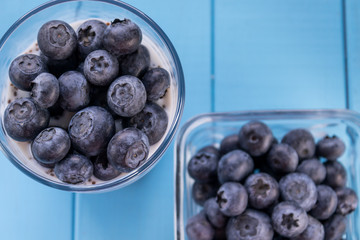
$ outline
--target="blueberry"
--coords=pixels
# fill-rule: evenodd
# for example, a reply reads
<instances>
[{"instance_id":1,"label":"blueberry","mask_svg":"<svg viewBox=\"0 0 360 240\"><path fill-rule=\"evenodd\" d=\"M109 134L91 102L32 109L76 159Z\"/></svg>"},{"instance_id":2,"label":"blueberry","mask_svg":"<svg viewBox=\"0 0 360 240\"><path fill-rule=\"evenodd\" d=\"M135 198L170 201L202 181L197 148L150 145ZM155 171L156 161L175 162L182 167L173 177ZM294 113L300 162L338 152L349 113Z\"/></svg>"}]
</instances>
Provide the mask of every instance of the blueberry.
<instances>
[{"instance_id":1,"label":"blueberry","mask_svg":"<svg viewBox=\"0 0 360 240\"><path fill-rule=\"evenodd\" d=\"M102 49L103 47L103 35L105 30L107 26L104 22L94 19L92 20L88 20L82 23L77 30L78 42L78 50L80 54L83 59L90 53L96 50Z\"/></svg>"},{"instance_id":2,"label":"blueberry","mask_svg":"<svg viewBox=\"0 0 360 240\"><path fill-rule=\"evenodd\" d=\"M107 101L109 106L114 112L120 116L125 117L131 117L135 115L141 111L145 107L146 99L146 93L145 88L141 81L137 78L129 75L125 75L118 78L113 81L108 90L107 97Z\"/></svg>"},{"instance_id":3,"label":"blueberry","mask_svg":"<svg viewBox=\"0 0 360 240\"><path fill-rule=\"evenodd\" d=\"M94 176L99 179L105 181L107 181L112 179L120 175L120 172L116 169L110 164L108 162L107 157L107 153L108 152L104 151L97 156L96 156L93 162L94 168Z\"/></svg>"},{"instance_id":4,"label":"blueberry","mask_svg":"<svg viewBox=\"0 0 360 240\"><path fill-rule=\"evenodd\" d=\"M213 198L209 198L204 204L204 211L210 223L216 228L221 228L225 227L228 219L228 217L226 216L220 211L218 203L217 204L216 199L214 196Z\"/></svg>"},{"instance_id":5,"label":"blueberry","mask_svg":"<svg viewBox=\"0 0 360 240\"><path fill-rule=\"evenodd\" d=\"M118 171L123 172L129 172L145 163L149 153L149 142L147 136L141 131L135 128L125 128L114 135L110 141L107 148L107 156L108 160Z\"/></svg>"},{"instance_id":6,"label":"blueberry","mask_svg":"<svg viewBox=\"0 0 360 240\"><path fill-rule=\"evenodd\" d=\"M90 160L86 157L82 155L75 153L77 154L70 154L62 160L60 162L56 163L54 170L55 175L62 181L68 183L74 184L83 183L85 182L92 176L93 172L93 166Z\"/></svg>"},{"instance_id":7,"label":"blueberry","mask_svg":"<svg viewBox=\"0 0 360 240\"><path fill-rule=\"evenodd\" d=\"M336 194L338 198L338 202L337 206L336 213L344 215L346 215L352 212L357 208L358 202L358 198L356 193L352 189L345 187L341 188L336 189Z\"/></svg>"},{"instance_id":8,"label":"blueberry","mask_svg":"<svg viewBox=\"0 0 360 240\"><path fill-rule=\"evenodd\" d=\"M300 205L306 212L313 208L317 200L317 191L315 183L311 179L310 177L305 174L301 173L290 173L282 178L279 182L280 191L282 198L286 201L294 201Z\"/></svg>"},{"instance_id":9,"label":"blueberry","mask_svg":"<svg viewBox=\"0 0 360 240\"><path fill-rule=\"evenodd\" d=\"M299 159L304 159L313 157L315 152L315 141L312 135L308 130L304 129L296 129L287 133L283 138L281 142L289 145L294 148L298 155Z\"/></svg>"},{"instance_id":10,"label":"blueberry","mask_svg":"<svg viewBox=\"0 0 360 240\"><path fill-rule=\"evenodd\" d=\"M246 177L252 172L254 168L254 164L252 159L249 154L241 150L234 150L221 157L218 167L217 172L219 181L222 183L231 181L235 181L239 182Z\"/></svg>"},{"instance_id":11,"label":"blueberry","mask_svg":"<svg viewBox=\"0 0 360 240\"><path fill-rule=\"evenodd\" d=\"M225 155L225 154L237 149L239 149L238 143L239 139L238 134L234 134L232 135L227 136L221 141L220 146L220 151L221 155Z\"/></svg>"},{"instance_id":12,"label":"blueberry","mask_svg":"<svg viewBox=\"0 0 360 240\"><path fill-rule=\"evenodd\" d=\"M165 69L161 68L155 68L146 72L142 79L142 81L146 89L147 95L149 101L155 101L159 99L165 95L167 90L170 86L170 76L168 72Z\"/></svg>"},{"instance_id":13,"label":"blueberry","mask_svg":"<svg viewBox=\"0 0 360 240\"><path fill-rule=\"evenodd\" d=\"M325 158L329 160L335 160L341 156L344 153L345 149L345 145L343 141L339 138L336 136L331 137L327 136L326 136L318 142L316 146L316 151L317 155Z\"/></svg>"},{"instance_id":14,"label":"blueberry","mask_svg":"<svg viewBox=\"0 0 360 240\"><path fill-rule=\"evenodd\" d=\"M219 186L217 182L205 182L207 183L201 182L195 181L195 182L192 187L192 197L197 204L201 206L203 206L206 200L207 200L212 197L215 197L217 193Z\"/></svg>"},{"instance_id":15,"label":"blueberry","mask_svg":"<svg viewBox=\"0 0 360 240\"><path fill-rule=\"evenodd\" d=\"M104 86L108 85L118 76L119 70L119 64L117 59L106 51L104 50L95 50L89 54L86 58L84 62L84 66L83 70L86 78L89 82L97 86Z\"/></svg>"},{"instance_id":16,"label":"blueberry","mask_svg":"<svg viewBox=\"0 0 360 240\"><path fill-rule=\"evenodd\" d=\"M254 208L259 209L264 209L269 207L276 202L279 196L279 186L277 182L274 178L269 175L265 173L258 173L250 175L245 182L245 187L247 191L249 200L249 204Z\"/></svg>"},{"instance_id":17,"label":"blueberry","mask_svg":"<svg viewBox=\"0 0 360 240\"><path fill-rule=\"evenodd\" d=\"M31 90L31 81L33 80L40 74L47 71L47 67L46 65L39 56L32 54L25 54L19 56L12 61L9 70L9 77L12 83L18 88L22 90L29 91Z\"/></svg>"},{"instance_id":18,"label":"blueberry","mask_svg":"<svg viewBox=\"0 0 360 240\"><path fill-rule=\"evenodd\" d=\"M72 111L77 111L85 107L89 104L90 100L90 86L83 74L75 71L70 71L61 75L59 79L60 93L59 101L61 107L65 110Z\"/></svg>"},{"instance_id":19,"label":"blueberry","mask_svg":"<svg viewBox=\"0 0 360 240\"><path fill-rule=\"evenodd\" d=\"M202 148L199 151L198 149L198 153L203 152L211 153L215 155L217 155L215 156L219 159L217 160L220 160L220 154L219 149L212 145L207 145L209 146L206 146Z\"/></svg>"},{"instance_id":20,"label":"blueberry","mask_svg":"<svg viewBox=\"0 0 360 240\"><path fill-rule=\"evenodd\" d=\"M255 121L251 121L246 124L240 129L239 136L239 144L240 148L246 151L252 156L260 156L266 153L272 145L273 137L272 133L269 127L265 124L261 122Z\"/></svg>"},{"instance_id":21,"label":"blueberry","mask_svg":"<svg viewBox=\"0 0 360 240\"><path fill-rule=\"evenodd\" d=\"M292 240L324 240L325 234L323 225L317 220L309 215L308 216L308 225L304 232L303 232L299 235L296 237L290 239Z\"/></svg>"},{"instance_id":22,"label":"blueberry","mask_svg":"<svg viewBox=\"0 0 360 240\"><path fill-rule=\"evenodd\" d=\"M140 78L143 76L148 69L150 65L150 54L148 50L144 45L140 45L138 49L134 52L130 54L126 55L122 57L121 58L119 62L120 71L121 75L131 75Z\"/></svg>"},{"instance_id":23,"label":"blueberry","mask_svg":"<svg viewBox=\"0 0 360 240\"><path fill-rule=\"evenodd\" d=\"M344 234L346 230L346 218L343 216L339 214L334 214L331 218L324 222L325 238L327 240L339 240L343 239L342 237Z\"/></svg>"},{"instance_id":24,"label":"blueberry","mask_svg":"<svg viewBox=\"0 0 360 240\"><path fill-rule=\"evenodd\" d=\"M149 140L150 146L160 141L164 135L166 131L168 124L168 118L167 114L164 109L155 103L148 102L142 110L142 111L138 113L129 120L129 126L135 127L139 129L144 132L147 136Z\"/></svg>"},{"instance_id":25,"label":"blueberry","mask_svg":"<svg viewBox=\"0 0 360 240\"><path fill-rule=\"evenodd\" d=\"M314 207L310 212L311 215L316 218L320 220L324 220L329 218L335 211L338 204L338 199L336 195L336 194L332 188L326 185L318 185L317 188L317 201Z\"/></svg>"},{"instance_id":26,"label":"blueberry","mask_svg":"<svg viewBox=\"0 0 360 240\"><path fill-rule=\"evenodd\" d=\"M222 185L219 189L217 193L216 200L219 206L220 211L225 215L230 217L232 216L236 216L244 212L247 206L248 202L248 195L245 188L239 183L235 182L227 182Z\"/></svg>"},{"instance_id":27,"label":"blueberry","mask_svg":"<svg viewBox=\"0 0 360 240\"><path fill-rule=\"evenodd\" d=\"M215 236L215 231L214 229L208 221L205 216L204 212L201 212L196 215L193 216L187 220L186 227L186 231L187 235L190 240L213 240L214 234Z\"/></svg>"},{"instance_id":28,"label":"blueberry","mask_svg":"<svg viewBox=\"0 0 360 240\"><path fill-rule=\"evenodd\" d=\"M296 170L298 172L303 173L307 175L313 180L315 184L319 184L323 182L326 176L326 171L325 167L318 159L314 158L311 159L303 160Z\"/></svg>"},{"instance_id":29,"label":"blueberry","mask_svg":"<svg viewBox=\"0 0 360 240\"><path fill-rule=\"evenodd\" d=\"M76 70L77 67L79 63L78 64L78 60L76 54L73 54L69 57L65 59L61 60L50 59L41 52L40 51L40 56L43 62L46 63L47 66L50 73L57 77L59 77L64 73L69 71Z\"/></svg>"},{"instance_id":30,"label":"blueberry","mask_svg":"<svg viewBox=\"0 0 360 240\"><path fill-rule=\"evenodd\" d=\"M304 232L307 227L308 223L308 217L306 211L295 202L291 201L284 201L275 206L271 217L274 230L279 234L284 237L292 238L297 236Z\"/></svg>"},{"instance_id":31,"label":"blueberry","mask_svg":"<svg viewBox=\"0 0 360 240\"><path fill-rule=\"evenodd\" d=\"M42 163L47 164L53 164L58 162L64 158L70 150L71 144L69 136L67 132L61 128L55 127L51 127L45 129L37 135L37 136L34 140L31 145L31 150L33 155L36 160Z\"/></svg>"},{"instance_id":32,"label":"blueberry","mask_svg":"<svg viewBox=\"0 0 360 240\"><path fill-rule=\"evenodd\" d=\"M271 149L267 157L267 163L274 172L284 173L288 173L293 172L296 170L299 161L298 156L295 150L290 146L286 144L275 144Z\"/></svg>"},{"instance_id":33,"label":"blueberry","mask_svg":"<svg viewBox=\"0 0 360 240\"><path fill-rule=\"evenodd\" d=\"M194 155L190 160L187 167L189 175L193 178L198 181L204 182L208 182L215 181L217 176L217 174L218 156L209 152L208 152L202 151L204 152L199 152Z\"/></svg>"},{"instance_id":34,"label":"blueberry","mask_svg":"<svg viewBox=\"0 0 360 240\"><path fill-rule=\"evenodd\" d=\"M110 113L103 108L95 106L91 106L81 110L74 115L70 121L68 129L70 138L74 148L80 152L88 156L95 156L99 154L106 149L107 144L115 133L115 124L113 119Z\"/></svg>"},{"instance_id":35,"label":"blueberry","mask_svg":"<svg viewBox=\"0 0 360 240\"><path fill-rule=\"evenodd\" d=\"M41 166L46 168L53 169L55 167L55 163L50 164L46 164L39 161L35 159L37 163Z\"/></svg>"},{"instance_id":36,"label":"blueberry","mask_svg":"<svg viewBox=\"0 0 360 240\"><path fill-rule=\"evenodd\" d=\"M142 40L142 33L140 28L135 23L128 19L120 20L116 19L105 29L103 39L103 47L113 55L117 57L135 52L138 48Z\"/></svg>"},{"instance_id":37,"label":"blueberry","mask_svg":"<svg viewBox=\"0 0 360 240\"><path fill-rule=\"evenodd\" d=\"M59 97L60 91L59 86L59 82L55 76L49 73L42 73L36 77L31 83L32 88L31 91L31 96L38 105L43 108L48 108L54 105L57 101Z\"/></svg>"},{"instance_id":38,"label":"blueberry","mask_svg":"<svg viewBox=\"0 0 360 240\"><path fill-rule=\"evenodd\" d=\"M334 188L344 187L346 183L347 179L347 175L346 171L344 167L340 162L336 161L328 161L324 163L324 165L326 169L326 174L325 183L330 186Z\"/></svg>"},{"instance_id":39,"label":"blueberry","mask_svg":"<svg viewBox=\"0 0 360 240\"><path fill-rule=\"evenodd\" d=\"M53 20L43 24L38 33L37 39L39 48L46 56L52 59L58 60L62 60L68 58L73 54L76 49L77 45L77 37L75 32L71 26L63 21L57 20Z\"/></svg>"},{"instance_id":40,"label":"blueberry","mask_svg":"<svg viewBox=\"0 0 360 240\"><path fill-rule=\"evenodd\" d=\"M4 115L4 126L6 131L9 136L15 140L20 141L28 141L33 139L44 129L48 126L50 114L47 110L42 108L31 99L29 98L20 98L13 101L6 107Z\"/></svg>"},{"instance_id":41,"label":"blueberry","mask_svg":"<svg viewBox=\"0 0 360 240\"><path fill-rule=\"evenodd\" d=\"M227 239L230 240L272 240L274 233L269 216L262 212L255 210L251 209L247 209L245 212L238 216L233 217L230 219L226 229Z\"/></svg>"}]
</instances>

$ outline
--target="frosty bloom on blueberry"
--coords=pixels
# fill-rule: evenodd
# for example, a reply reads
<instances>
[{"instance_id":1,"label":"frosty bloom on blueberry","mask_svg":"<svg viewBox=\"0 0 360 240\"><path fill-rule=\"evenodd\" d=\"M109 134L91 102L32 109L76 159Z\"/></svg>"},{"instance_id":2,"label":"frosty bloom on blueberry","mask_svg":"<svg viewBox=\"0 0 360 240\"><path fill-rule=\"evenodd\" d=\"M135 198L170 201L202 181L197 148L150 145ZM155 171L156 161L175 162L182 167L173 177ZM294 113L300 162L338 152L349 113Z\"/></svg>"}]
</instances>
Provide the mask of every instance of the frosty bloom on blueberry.
<instances>
[{"instance_id":1,"label":"frosty bloom on blueberry","mask_svg":"<svg viewBox=\"0 0 360 240\"><path fill-rule=\"evenodd\" d=\"M74 112L79 110L85 107L89 104L90 100L90 85L84 76L84 75L79 72L75 71L69 71L62 74L58 80L59 80L60 91L60 95L59 99L60 105L63 109Z\"/></svg>"},{"instance_id":2,"label":"frosty bloom on blueberry","mask_svg":"<svg viewBox=\"0 0 360 240\"><path fill-rule=\"evenodd\" d=\"M77 45L77 39L76 34L72 27L68 24L66 22L57 20L46 22L39 30L37 39L40 50L44 53L44 55L52 59L58 60L62 60L70 57L75 50Z\"/></svg>"},{"instance_id":3,"label":"frosty bloom on blueberry","mask_svg":"<svg viewBox=\"0 0 360 240\"><path fill-rule=\"evenodd\" d=\"M300 159L310 158L314 156L315 152L315 141L312 135L308 130L304 129L296 129L287 133L283 138L281 142L289 145L295 149Z\"/></svg>"},{"instance_id":4,"label":"frosty bloom on blueberry","mask_svg":"<svg viewBox=\"0 0 360 240\"><path fill-rule=\"evenodd\" d=\"M103 108L95 106L91 106L84 109L76 113L72 118L69 124L68 132L74 148L88 156L95 156L100 154L106 147L111 138L115 132L115 124L113 118L110 113Z\"/></svg>"},{"instance_id":5,"label":"frosty bloom on blueberry","mask_svg":"<svg viewBox=\"0 0 360 240\"><path fill-rule=\"evenodd\" d=\"M118 75L119 71L119 64L117 59L106 51L104 50L95 50L88 55L85 60L84 63L83 71L86 78L89 82L95 85L101 86L105 86L110 84Z\"/></svg>"},{"instance_id":6,"label":"frosty bloom on blueberry","mask_svg":"<svg viewBox=\"0 0 360 240\"><path fill-rule=\"evenodd\" d=\"M97 20L89 20L82 23L77 30L78 42L78 51L79 51L82 58L84 59L89 53L99 49L103 49L103 34L107 26L104 22Z\"/></svg>"},{"instance_id":7,"label":"frosty bloom on blueberry","mask_svg":"<svg viewBox=\"0 0 360 240\"><path fill-rule=\"evenodd\" d=\"M325 235L325 232L323 224L321 222L309 215L308 216L308 225L306 229L299 235L297 237L291 238L294 240L323 240Z\"/></svg>"},{"instance_id":8,"label":"frosty bloom on blueberry","mask_svg":"<svg viewBox=\"0 0 360 240\"><path fill-rule=\"evenodd\" d=\"M162 138L166 131L168 123L168 118L165 110L155 103L150 102L145 105L142 111L137 114L131 118L130 118L129 122L129 126L132 126L137 128L144 132L147 136L149 140L150 145L157 143Z\"/></svg>"},{"instance_id":9,"label":"frosty bloom on blueberry","mask_svg":"<svg viewBox=\"0 0 360 240\"><path fill-rule=\"evenodd\" d=\"M273 136L271 131L269 127L263 123L257 121L253 121L246 124L240 129L239 134L239 144L240 148L246 151L252 156L260 156L266 153L271 146L273 140Z\"/></svg>"},{"instance_id":10,"label":"frosty bloom on blueberry","mask_svg":"<svg viewBox=\"0 0 360 240\"><path fill-rule=\"evenodd\" d=\"M100 155L95 156L95 160L93 161L94 165L94 176L101 180L107 181L112 179L120 175L121 172L116 169L108 162L107 157L107 152L105 149L104 151L99 154Z\"/></svg>"},{"instance_id":11,"label":"frosty bloom on blueberry","mask_svg":"<svg viewBox=\"0 0 360 240\"><path fill-rule=\"evenodd\" d=\"M336 209L338 205L338 198L335 192L329 186L325 185L318 185L317 188L317 200L316 204L313 209L309 212L310 214L311 215L317 219L321 220L325 220L332 216Z\"/></svg>"},{"instance_id":12,"label":"frosty bloom on blueberry","mask_svg":"<svg viewBox=\"0 0 360 240\"><path fill-rule=\"evenodd\" d=\"M144 164L146 160L149 153L149 142L147 137L144 133L139 130L135 128L127 128L115 134L110 141L107 148L107 157L110 163L119 171L124 172L128 172Z\"/></svg>"},{"instance_id":13,"label":"frosty bloom on blueberry","mask_svg":"<svg viewBox=\"0 0 360 240\"><path fill-rule=\"evenodd\" d=\"M54 172L59 179L64 182L73 184L82 183L86 181L92 176L93 172L93 165L91 161L86 157L80 154L69 154L66 158L55 164Z\"/></svg>"},{"instance_id":14,"label":"frosty bloom on blueberry","mask_svg":"<svg viewBox=\"0 0 360 240\"><path fill-rule=\"evenodd\" d=\"M43 109L30 98L21 98L16 100L9 104L5 110L4 117L4 126L9 136L18 141L28 141L34 139L39 132L48 126L49 120L49 112L45 109Z\"/></svg>"},{"instance_id":15,"label":"frosty bloom on blueberry","mask_svg":"<svg viewBox=\"0 0 360 240\"><path fill-rule=\"evenodd\" d=\"M31 89L31 82L40 74L47 71L47 67L40 57L36 55L32 54L25 54L20 56L13 60L10 66L9 71L9 77L12 83L17 87L22 90L26 90L27 91Z\"/></svg>"},{"instance_id":16,"label":"frosty bloom on blueberry","mask_svg":"<svg viewBox=\"0 0 360 240\"><path fill-rule=\"evenodd\" d=\"M188 171L190 176L196 180L200 182L211 182L215 180L217 176L217 171L216 173L218 162L218 156L209 152L203 151L201 151L192 157L188 165Z\"/></svg>"},{"instance_id":17,"label":"frosty bloom on blueberry","mask_svg":"<svg viewBox=\"0 0 360 240\"><path fill-rule=\"evenodd\" d=\"M221 212L225 215L230 217L232 216L236 216L240 214L245 211L246 208L248 203L248 195L244 187L240 183L234 182L226 182L218 189L216 200L219 206Z\"/></svg>"},{"instance_id":18,"label":"frosty bloom on blueberry","mask_svg":"<svg viewBox=\"0 0 360 240\"><path fill-rule=\"evenodd\" d=\"M108 90L107 97L107 102L112 111L113 111L120 116L125 117L131 117L135 115L141 111L145 107L146 99L146 93L145 88L141 81L137 78L129 75L125 75L114 80L110 86Z\"/></svg>"},{"instance_id":19,"label":"frosty bloom on blueberry","mask_svg":"<svg viewBox=\"0 0 360 240\"><path fill-rule=\"evenodd\" d=\"M272 240L274 233L270 218L267 214L256 210L251 209L247 209L244 213L230 219L226 231L227 239L232 240L244 239L261 240Z\"/></svg>"},{"instance_id":20,"label":"frosty bloom on blueberry","mask_svg":"<svg viewBox=\"0 0 360 240\"><path fill-rule=\"evenodd\" d=\"M276 232L285 237L295 237L301 234L306 228L308 224L308 217L305 210L299 206L296 202L288 201L284 201L275 206L271 217L274 229Z\"/></svg>"},{"instance_id":21,"label":"frosty bloom on blueberry","mask_svg":"<svg viewBox=\"0 0 360 240\"><path fill-rule=\"evenodd\" d=\"M124 20L115 19L105 30L103 38L103 44L105 49L115 56L118 57L122 55L129 54L135 52L138 48L141 42L142 38L142 32L140 28L133 22L129 19L122 19Z\"/></svg>"},{"instance_id":22,"label":"frosty bloom on blueberry","mask_svg":"<svg viewBox=\"0 0 360 240\"><path fill-rule=\"evenodd\" d=\"M31 148L33 155L37 161L41 162L45 164L54 164L58 162L64 158L70 150L71 144L69 136L67 132L61 128L55 127L52 127L45 129L36 137L32 143Z\"/></svg>"},{"instance_id":23,"label":"frosty bloom on blueberry","mask_svg":"<svg viewBox=\"0 0 360 240\"><path fill-rule=\"evenodd\" d=\"M188 224L187 222L186 230L187 234L190 239L191 240L212 240L214 236L215 232L214 228L211 225L206 218L205 214L204 212L200 212L200 213L188 219Z\"/></svg>"},{"instance_id":24,"label":"frosty bloom on blueberry","mask_svg":"<svg viewBox=\"0 0 360 240\"><path fill-rule=\"evenodd\" d=\"M253 171L254 165L253 161L249 154L243 151L239 150L234 150L221 157L218 166L218 172L217 170L219 182L224 183L230 181L237 181L239 182L245 178Z\"/></svg>"},{"instance_id":25,"label":"frosty bloom on blueberry","mask_svg":"<svg viewBox=\"0 0 360 240\"><path fill-rule=\"evenodd\" d=\"M121 75L131 75L140 78L144 75L147 71L150 65L150 54L148 50L144 45L140 45L138 49L134 52L130 54L123 56L119 58L120 60L120 69Z\"/></svg>"},{"instance_id":26,"label":"frosty bloom on blueberry","mask_svg":"<svg viewBox=\"0 0 360 240\"><path fill-rule=\"evenodd\" d=\"M146 73L142 79L142 81L146 89L147 94L148 96L148 100L153 101L155 101L159 99L165 95L166 91L170 86L170 78L169 74L165 69L159 68L155 68L150 70Z\"/></svg>"},{"instance_id":27,"label":"frosty bloom on blueberry","mask_svg":"<svg viewBox=\"0 0 360 240\"><path fill-rule=\"evenodd\" d=\"M35 102L39 104L42 108L48 108L54 106L57 101L59 97L60 91L59 83L57 78L53 75L49 73L42 73L36 77L31 83L31 96Z\"/></svg>"}]
</instances>

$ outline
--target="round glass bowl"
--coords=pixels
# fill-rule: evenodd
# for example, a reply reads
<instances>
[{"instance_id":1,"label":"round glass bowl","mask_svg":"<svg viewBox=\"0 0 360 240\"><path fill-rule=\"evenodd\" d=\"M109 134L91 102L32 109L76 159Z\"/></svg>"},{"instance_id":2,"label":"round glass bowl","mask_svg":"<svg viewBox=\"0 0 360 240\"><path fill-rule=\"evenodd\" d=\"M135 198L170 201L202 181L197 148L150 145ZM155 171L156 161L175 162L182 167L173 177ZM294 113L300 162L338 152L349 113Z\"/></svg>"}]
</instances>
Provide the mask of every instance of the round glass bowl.
<instances>
[{"instance_id":1,"label":"round glass bowl","mask_svg":"<svg viewBox=\"0 0 360 240\"><path fill-rule=\"evenodd\" d=\"M2 74L0 78L0 90L1 94L0 111L1 122L0 137L0 143L3 152L13 164L30 177L42 183L58 189L75 192L95 192L106 191L123 187L137 180L146 174L157 163L168 147L173 138L180 121L183 110L185 93L184 78L181 65L177 54L172 44L166 35L156 23L143 13L137 9L125 3L112 0L87 1L83 0L71 1L59 0L49 2L31 11L14 23L0 40L0 71ZM29 47L35 43L38 31L45 22L56 19L72 23L89 19L101 19L109 22L117 18L122 19L127 18L134 22L141 28L143 35L143 41L147 41L147 46L152 54L151 57L155 54L157 58L161 58L163 66L161 66L169 71L171 78L171 86L167 95L166 103L169 120L168 128L164 136L156 146L152 148L148 160L143 165L129 173L120 176L112 180L104 182L92 180L85 184L73 185L62 182L55 177L52 171L41 167L37 164L34 164L35 160L27 155L21 146L10 138L6 133L4 129L3 118L4 111L8 103L8 96L10 89L10 82L8 76L8 69L11 61L19 55L24 53ZM27 148L30 144L23 144Z\"/></svg>"}]
</instances>

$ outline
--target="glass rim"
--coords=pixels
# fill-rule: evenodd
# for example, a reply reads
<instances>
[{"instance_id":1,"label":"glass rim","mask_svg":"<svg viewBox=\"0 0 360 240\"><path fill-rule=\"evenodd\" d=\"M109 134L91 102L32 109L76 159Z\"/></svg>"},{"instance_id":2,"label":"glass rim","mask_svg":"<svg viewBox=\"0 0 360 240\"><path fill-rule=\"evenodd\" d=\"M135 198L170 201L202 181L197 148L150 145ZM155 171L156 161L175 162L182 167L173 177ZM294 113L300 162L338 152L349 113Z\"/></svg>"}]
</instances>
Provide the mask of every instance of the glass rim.
<instances>
[{"instance_id":1,"label":"glass rim","mask_svg":"<svg viewBox=\"0 0 360 240\"><path fill-rule=\"evenodd\" d=\"M127 10L141 19L152 28L165 44L174 62L174 67L177 74L177 80L178 93L175 114L168 132L163 141L150 158L140 167L128 173L124 176L116 180L93 185L73 185L66 183L54 181L43 176L32 170L15 157L12 153L6 146L2 139L0 139L0 146L2 151L9 160L19 169L24 173L39 182L54 188L67 191L80 193L93 192L100 192L107 191L127 186L142 177L151 170L160 159L168 148L174 137L180 122L183 111L185 99L185 84L184 75L179 57L173 45L168 37L164 32L153 20L140 10L124 2L116 0L52 0L37 7L28 12L17 20L5 33L0 40L0 51L1 51L6 42L13 32L24 22L34 15L46 9L63 3L74 2L98 2L107 4L111 4L117 7ZM2 121L1 127L4 134L6 132Z\"/></svg>"}]
</instances>

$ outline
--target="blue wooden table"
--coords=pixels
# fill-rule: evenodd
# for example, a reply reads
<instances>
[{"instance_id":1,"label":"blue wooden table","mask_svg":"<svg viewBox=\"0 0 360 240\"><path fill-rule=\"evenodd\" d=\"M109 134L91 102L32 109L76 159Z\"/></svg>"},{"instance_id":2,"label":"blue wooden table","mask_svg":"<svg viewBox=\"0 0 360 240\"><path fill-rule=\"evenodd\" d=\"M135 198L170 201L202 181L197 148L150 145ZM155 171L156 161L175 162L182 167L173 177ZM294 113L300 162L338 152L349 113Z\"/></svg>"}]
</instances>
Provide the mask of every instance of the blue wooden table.
<instances>
[{"instance_id":1,"label":"blue wooden table","mask_svg":"<svg viewBox=\"0 0 360 240\"><path fill-rule=\"evenodd\" d=\"M189 0L176 1L156 0L129 0L128 2L146 13L158 23L167 34L177 50L183 65L186 81L186 102L182 123L197 114L212 111L252 110L257 109L292 109L347 108L360 111L360 1L354 0ZM1 154L0 161L0 239L13 240L110 240L114 239L129 240L166 240L173 239L174 211L173 144L156 167L147 175L137 182L123 189L103 194L75 194L55 190L34 181L20 172ZM4 33L13 22L31 9L44 2L44 0L25 1L21 0L0 1L0 36Z\"/></svg>"}]
</instances>

